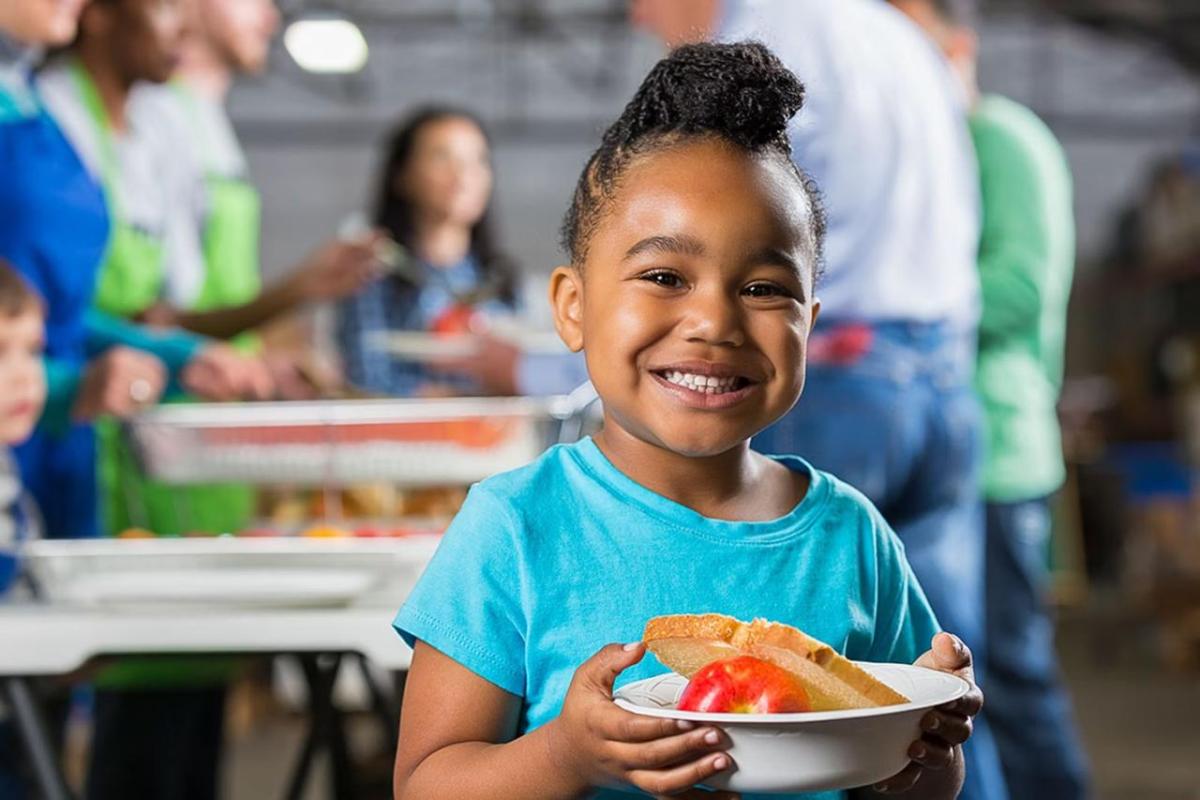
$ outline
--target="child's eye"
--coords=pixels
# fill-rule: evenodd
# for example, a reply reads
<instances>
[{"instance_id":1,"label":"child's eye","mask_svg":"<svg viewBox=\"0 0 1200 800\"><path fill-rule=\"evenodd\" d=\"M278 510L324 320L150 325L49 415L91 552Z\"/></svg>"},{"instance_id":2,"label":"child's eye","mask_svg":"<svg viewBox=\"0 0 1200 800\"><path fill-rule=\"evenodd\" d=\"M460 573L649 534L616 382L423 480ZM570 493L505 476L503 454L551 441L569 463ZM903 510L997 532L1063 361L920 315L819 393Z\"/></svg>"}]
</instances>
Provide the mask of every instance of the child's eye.
<instances>
[{"instance_id":1,"label":"child's eye","mask_svg":"<svg viewBox=\"0 0 1200 800\"><path fill-rule=\"evenodd\" d=\"M779 284L766 282L758 282L747 285L743 290L743 294L753 298L794 297L794 293Z\"/></svg>"},{"instance_id":2,"label":"child's eye","mask_svg":"<svg viewBox=\"0 0 1200 800\"><path fill-rule=\"evenodd\" d=\"M671 289L680 288L684 285L681 277L676 273L666 270L654 270L638 276L640 280L647 281L664 288L669 288Z\"/></svg>"}]
</instances>

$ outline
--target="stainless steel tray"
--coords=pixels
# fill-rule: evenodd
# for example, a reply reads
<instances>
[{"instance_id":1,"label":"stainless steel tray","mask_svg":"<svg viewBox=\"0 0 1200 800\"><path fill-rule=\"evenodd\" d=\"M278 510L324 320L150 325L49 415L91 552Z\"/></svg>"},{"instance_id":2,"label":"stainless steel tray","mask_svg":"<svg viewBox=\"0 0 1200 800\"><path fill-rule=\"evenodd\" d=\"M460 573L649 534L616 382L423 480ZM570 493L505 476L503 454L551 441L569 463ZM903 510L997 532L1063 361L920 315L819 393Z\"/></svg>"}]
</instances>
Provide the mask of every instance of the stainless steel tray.
<instances>
[{"instance_id":1,"label":"stainless steel tray","mask_svg":"<svg viewBox=\"0 0 1200 800\"><path fill-rule=\"evenodd\" d=\"M286 606L301 607L365 605L397 606L412 588L441 539L437 535L424 535L393 539L308 539L295 537L271 539L212 538L124 540L115 539L34 541L23 548L23 561L41 600L58 604L150 608L183 606L209 608Z\"/></svg>"},{"instance_id":2,"label":"stainless steel tray","mask_svg":"<svg viewBox=\"0 0 1200 800\"><path fill-rule=\"evenodd\" d=\"M182 484L227 481L332 486L385 481L414 487L467 484L528 463L555 441L574 439L579 434L577 421L593 396L577 393L570 397L520 398L356 400L164 405L142 412L125 425L127 439L147 475L166 482Z\"/></svg>"}]
</instances>

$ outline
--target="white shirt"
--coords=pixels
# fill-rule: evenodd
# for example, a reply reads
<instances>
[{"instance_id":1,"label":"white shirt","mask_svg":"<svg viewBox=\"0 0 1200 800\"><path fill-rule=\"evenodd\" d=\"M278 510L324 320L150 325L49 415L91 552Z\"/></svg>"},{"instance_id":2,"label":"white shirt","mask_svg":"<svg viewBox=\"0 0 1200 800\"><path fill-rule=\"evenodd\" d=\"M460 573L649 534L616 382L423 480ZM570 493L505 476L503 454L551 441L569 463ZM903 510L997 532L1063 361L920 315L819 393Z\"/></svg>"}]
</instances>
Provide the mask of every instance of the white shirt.
<instances>
[{"instance_id":1,"label":"white shirt","mask_svg":"<svg viewBox=\"0 0 1200 800\"><path fill-rule=\"evenodd\" d=\"M976 259L980 222L977 168L966 123L966 99L942 55L924 33L898 10L881 0L725 0L729 5L719 38L727 42L750 38L765 42L806 86L806 102L790 129L794 160L817 182L823 194L829 222L825 278L817 287L824 317L840 320L950 322L969 328L977 324L979 303Z\"/></svg>"},{"instance_id":2,"label":"white shirt","mask_svg":"<svg viewBox=\"0 0 1200 800\"><path fill-rule=\"evenodd\" d=\"M181 300L200 290L204 274L204 259L201 241L195 233L194 217L201 199L193 178L199 168L192 161L189 150L180 145L177 126L136 114L131 100L127 113L127 129L111 138L115 167L115 186L105 186L114 196L109 199L111 211L125 222L161 243L163 250L163 289L165 299L176 305L185 305ZM42 99L89 171L101 183L108 181L106 147L91 113L85 104L67 64L58 60L39 72L38 86ZM178 278L188 276L182 284Z\"/></svg>"}]
</instances>

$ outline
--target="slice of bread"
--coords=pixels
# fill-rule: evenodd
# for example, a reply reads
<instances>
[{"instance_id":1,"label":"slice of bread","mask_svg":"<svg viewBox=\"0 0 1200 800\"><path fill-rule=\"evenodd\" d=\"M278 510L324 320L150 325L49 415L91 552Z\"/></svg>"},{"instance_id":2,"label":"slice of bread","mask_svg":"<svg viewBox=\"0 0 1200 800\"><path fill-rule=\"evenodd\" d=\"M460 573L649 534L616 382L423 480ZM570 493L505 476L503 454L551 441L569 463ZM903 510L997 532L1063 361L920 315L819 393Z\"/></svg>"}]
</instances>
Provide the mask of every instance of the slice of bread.
<instances>
[{"instance_id":1,"label":"slice of bread","mask_svg":"<svg viewBox=\"0 0 1200 800\"><path fill-rule=\"evenodd\" d=\"M706 614L702 615L674 615L655 617L647 623L643 636L647 648L667 667L687 678L712 661L743 655L751 655L790 671L803 681L809 693L813 712L882 706L908 702L908 698L891 689L820 641L791 626L759 619L746 623L724 615Z\"/></svg>"}]
</instances>

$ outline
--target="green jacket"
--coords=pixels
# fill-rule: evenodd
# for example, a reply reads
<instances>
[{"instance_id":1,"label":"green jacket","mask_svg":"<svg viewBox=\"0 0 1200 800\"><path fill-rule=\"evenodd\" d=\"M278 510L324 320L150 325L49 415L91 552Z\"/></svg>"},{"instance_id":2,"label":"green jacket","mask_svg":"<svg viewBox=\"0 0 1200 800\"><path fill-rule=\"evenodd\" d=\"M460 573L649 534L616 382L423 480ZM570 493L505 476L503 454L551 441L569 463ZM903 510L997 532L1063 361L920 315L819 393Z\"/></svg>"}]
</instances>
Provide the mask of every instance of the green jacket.
<instances>
[{"instance_id":1,"label":"green jacket","mask_svg":"<svg viewBox=\"0 0 1200 800\"><path fill-rule=\"evenodd\" d=\"M1064 469L1056 407L1062 379L1067 306L1074 267L1075 243L1071 177L1065 154L1049 128L1028 108L1000 96L984 96L969 121L980 167L983 224L978 262L982 292L979 355L976 385L987 411L988 453L985 471L985 497L991 502L1013 502L1048 495L1062 485Z\"/></svg>"}]
</instances>

